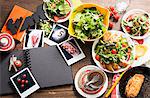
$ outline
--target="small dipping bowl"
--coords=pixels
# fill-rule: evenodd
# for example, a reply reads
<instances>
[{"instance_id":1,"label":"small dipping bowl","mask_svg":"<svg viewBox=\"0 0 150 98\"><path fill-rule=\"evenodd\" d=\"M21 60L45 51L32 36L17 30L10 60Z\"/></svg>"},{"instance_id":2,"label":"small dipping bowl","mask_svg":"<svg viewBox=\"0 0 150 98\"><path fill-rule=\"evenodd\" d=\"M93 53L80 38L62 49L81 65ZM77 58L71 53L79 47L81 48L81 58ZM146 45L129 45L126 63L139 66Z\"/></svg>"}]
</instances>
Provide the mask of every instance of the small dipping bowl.
<instances>
[{"instance_id":1,"label":"small dipping bowl","mask_svg":"<svg viewBox=\"0 0 150 98\"><path fill-rule=\"evenodd\" d=\"M95 98L99 97L104 94L107 89L108 85L108 78L105 72L98 67L94 65L89 65L82 67L77 73L75 76L75 87L79 94L80 94L84 97L89 98ZM89 83L89 81L90 81L96 76L98 75L98 79L96 79L96 81L92 83Z\"/></svg>"},{"instance_id":2,"label":"small dipping bowl","mask_svg":"<svg viewBox=\"0 0 150 98\"><path fill-rule=\"evenodd\" d=\"M0 33L0 51L8 51L14 48L15 46L15 42L13 38L10 34L6 33Z\"/></svg>"},{"instance_id":3,"label":"small dipping bowl","mask_svg":"<svg viewBox=\"0 0 150 98\"><path fill-rule=\"evenodd\" d=\"M101 91L106 80L105 75L101 70L88 70L86 71L85 72L85 73L81 75L81 77L79 81L79 85L80 85L82 91L88 94L95 94ZM85 85L93 79L93 77L96 77L94 76L98 76L98 81L94 82L95 83L90 83L89 86L87 85ZM96 87L98 88L92 88L90 85L92 85Z\"/></svg>"}]
</instances>

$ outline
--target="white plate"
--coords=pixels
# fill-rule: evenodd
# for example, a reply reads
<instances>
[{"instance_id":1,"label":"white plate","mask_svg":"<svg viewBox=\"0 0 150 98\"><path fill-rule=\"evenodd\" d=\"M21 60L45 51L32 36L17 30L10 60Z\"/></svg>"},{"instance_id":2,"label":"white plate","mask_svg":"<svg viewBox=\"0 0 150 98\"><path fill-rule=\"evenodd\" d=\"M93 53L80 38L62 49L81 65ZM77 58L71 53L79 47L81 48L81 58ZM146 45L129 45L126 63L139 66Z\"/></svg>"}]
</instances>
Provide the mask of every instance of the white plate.
<instances>
[{"instance_id":1,"label":"white plate","mask_svg":"<svg viewBox=\"0 0 150 98\"><path fill-rule=\"evenodd\" d=\"M140 65L144 64L149 61L150 63L150 35L149 37L144 39L144 41L143 45L147 46L148 50L147 48L147 51L144 56L141 57L134 61L134 64L133 62L132 67L138 66L142 66ZM136 41L133 42L138 43ZM149 64L149 66L150 66L150 65Z\"/></svg>"},{"instance_id":2,"label":"white plate","mask_svg":"<svg viewBox=\"0 0 150 98\"><path fill-rule=\"evenodd\" d=\"M99 41L100 40L96 40L93 44L92 49L92 57L94 61L96 64L97 65L103 70L109 73L117 73L122 72L129 68L131 66L129 65L125 68L119 69L121 70L113 71L113 72L103 68L99 61L98 62L95 58L96 54L94 50L96 46ZM108 31L111 32L113 34L118 33L116 34L121 34L125 39L126 37L129 43L129 45L133 45L133 49L132 53L133 51L133 56L135 56L135 50L134 43L131 38L122 32L121 31L113 30Z\"/></svg>"},{"instance_id":3,"label":"white plate","mask_svg":"<svg viewBox=\"0 0 150 98\"><path fill-rule=\"evenodd\" d=\"M138 13L144 13L148 15L149 15L147 12L143 10L139 9L135 9L128 11L123 17L121 22L121 26L124 32L132 38L135 39L144 39L148 37L149 35L150 37L150 32L147 32L145 35L141 36L134 36L129 34L126 30L123 25L123 20L125 20L131 15ZM149 17L150 17L150 16L149 16Z\"/></svg>"},{"instance_id":4,"label":"white plate","mask_svg":"<svg viewBox=\"0 0 150 98\"><path fill-rule=\"evenodd\" d=\"M68 1L71 6L70 5L70 9L71 7L69 15L66 17L62 19L60 19L56 22L59 23L64 22L68 20L72 12L73 7L71 2L69 1L71 0L65 0ZM45 16L50 20L54 22L55 22L54 19L50 18L47 13L46 11L45 4L44 2L43 5L43 9L45 13Z\"/></svg>"},{"instance_id":5,"label":"white plate","mask_svg":"<svg viewBox=\"0 0 150 98\"><path fill-rule=\"evenodd\" d=\"M105 72L100 69L100 68L93 65L88 65L80 69L77 73L75 77L75 87L79 94L83 96L83 97L90 98L94 98L99 97L107 90L108 84L108 78ZM85 71L87 70L101 70L104 74L106 79L104 85L104 86L101 91L96 94L88 94L84 92L80 89L78 84L79 80L77 79L79 79L81 74Z\"/></svg>"}]
</instances>

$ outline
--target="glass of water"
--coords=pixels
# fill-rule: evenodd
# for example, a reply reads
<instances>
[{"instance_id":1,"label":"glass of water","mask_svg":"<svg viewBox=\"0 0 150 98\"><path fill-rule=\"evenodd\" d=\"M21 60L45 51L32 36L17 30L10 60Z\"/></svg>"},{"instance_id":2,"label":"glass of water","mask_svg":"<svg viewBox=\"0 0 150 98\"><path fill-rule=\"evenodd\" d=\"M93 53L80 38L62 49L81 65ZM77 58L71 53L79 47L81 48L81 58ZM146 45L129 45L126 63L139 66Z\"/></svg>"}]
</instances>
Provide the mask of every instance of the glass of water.
<instances>
[{"instance_id":1,"label":"glass of water","mask_svg":"<svg viewBox=\"0 0 150 98\"><path fill-rule=\"evenodd\" d=\"M131 2L131 0L116 0L115 6L118 12L120 13L124 13L129 6Z\"/></svg>"}]
</instances>

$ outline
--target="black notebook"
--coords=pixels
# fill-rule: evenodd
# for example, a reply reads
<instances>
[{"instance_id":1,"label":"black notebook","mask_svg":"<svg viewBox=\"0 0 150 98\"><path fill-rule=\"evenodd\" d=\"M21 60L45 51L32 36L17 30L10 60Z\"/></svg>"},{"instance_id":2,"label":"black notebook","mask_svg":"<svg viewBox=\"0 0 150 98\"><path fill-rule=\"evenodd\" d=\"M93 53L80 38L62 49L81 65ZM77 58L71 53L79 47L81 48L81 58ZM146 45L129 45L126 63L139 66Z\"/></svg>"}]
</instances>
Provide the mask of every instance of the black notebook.
<instances>
[{"instance_id":1,"label":"black notebook","mask_svg":"<svg viewBox=\"0 0 150 98\"><path fill-rule=\"evenodd\" d=\"M26 67L31 67L31 72L32 72L34 76L41 88L56 86L68 84L72 84L73 82L72 76L71 67L67 66L67 65L63 58L56 47L55 46L53 47L39 48L27 50L15 51L11 53L0 62L0 83L1 87L0 92L1 96L2 94L6 94L13 93L14 91L14 89L12 89L11 85L9 82L9 77L12 75L11 72L8 72L8 68L9 60L10 56L13 54L18 57L24 62L22 63L26 63Z\"/></svg>"}]
</instances>

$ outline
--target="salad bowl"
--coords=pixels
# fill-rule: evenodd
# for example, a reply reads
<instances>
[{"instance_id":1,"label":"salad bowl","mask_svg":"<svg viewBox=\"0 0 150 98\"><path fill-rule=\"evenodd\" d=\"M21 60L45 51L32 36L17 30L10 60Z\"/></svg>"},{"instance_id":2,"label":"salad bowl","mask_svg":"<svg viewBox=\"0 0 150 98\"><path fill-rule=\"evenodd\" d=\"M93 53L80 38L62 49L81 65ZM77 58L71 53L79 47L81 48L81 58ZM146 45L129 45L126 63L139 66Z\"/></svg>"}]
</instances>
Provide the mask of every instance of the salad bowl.
<instances>
[{"instance_id":1,"label":"salad bowl","mask_svg":"<svg viewBox=\"0 0 150 98\"><path fill-rule=\"evenodd\" d=\"M82 4L78 6L73 10L69 19L69 24L68 31L70 35L79 39L83 41L95 41L97 39L101 38L107 30L109 25L109 21L110 13L108 9L101 6L100 5L92 4L84 3L86 4ZM97 33L93 32L95 34L93 35L92 34L88 36L93 36L95 36L91 38L86 36L91 31L93 30L93 31L97 31L95 32ZM100 22L96 20L99 18L103 18ZM81 26L77 24L81 24L85 25L81 27ZM92 13L90 14L94 16L91 16L88 14L86 13ZM97 27L94 26L98 26L99 24L101 28ZM95 15L93 14L98 13L100 14ZM93 24L97 22L98 22L98 24ZM98 12L93 11L94 9ZM87 17L85 16L89 16L90 17ZM94 19L94 23L93 21ZM94 28L96 29L93 29Z\"/></svg>"},{"instance_id":2,"label":"salad bowl","mask_svg":"<svg viewBox=\"0 0 150 98\"><path fill-rule=\"evenodd\" d=\"M117 40L117 42L115 43L107 43L103 40L105 39L104 37L107 36L107 38L110 37L105 34L103 37L103 39L102 38L95 41L94 42L92 48L92 57L97 66L104 70L105 71L109 73L117 73L122 72L128 69L132 64L134 60L135 56L135 52L134 43L131 39L130 37L123 33L124 32L113 30L108 31L113 35L117 35L115 39L115 36L113 40L115 40L121 36L122 40ZM100 42L100 40L104 41L102 43L104 44L99 44ZM109 41L107 42L109 42L113 39L109 39ZM131 47L129 48L130 52L128 51L128 47ZM97 47L101 47L98 49L97 49ZM122 58L125 58L123 61ZM98 53L97 50L100 51ZM99 50L103 49L102 50L102 51ZM110 47L108 46L111 45ZM111 48L113 49L108 49ZM125 45L124 43L125 41ZM121 48L118 48L119 47Z\"/></svg>"},{"instance_id":3,"label":"salad bowl","mask_svg":"<svg viewBox=\"0 0 150 98\"><path fill-rule=\"evenodd\" d=\"M150 18L149 14L145 11L140 9L135 9L128 11L123 17L121 22L121 26L124 32L132 38L135 39L143 39L147 38L150 34Z\"/></svg>"},{"instance_id":4,"label":"salad bowl","mask_svg":"<svg viewBox=\"0 0 150 98\"><path fill-rule=\"evenodd\" d=\"M51 21L59 23L64 22L68 20L71 14L72 8L72 3L68 0L42 0L44 1L43 5L43 9L45 13L45 16Z\"/></svg>"}]
</instances>

